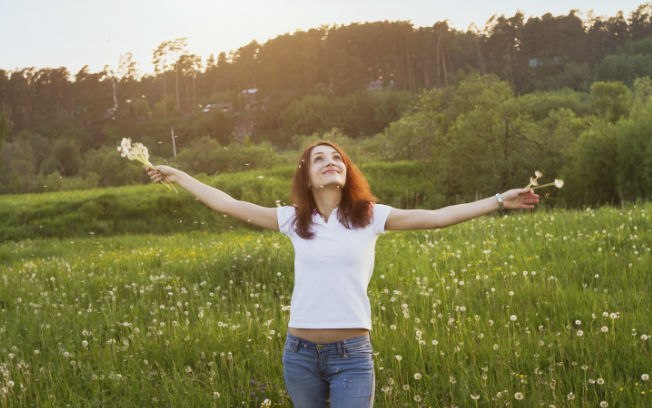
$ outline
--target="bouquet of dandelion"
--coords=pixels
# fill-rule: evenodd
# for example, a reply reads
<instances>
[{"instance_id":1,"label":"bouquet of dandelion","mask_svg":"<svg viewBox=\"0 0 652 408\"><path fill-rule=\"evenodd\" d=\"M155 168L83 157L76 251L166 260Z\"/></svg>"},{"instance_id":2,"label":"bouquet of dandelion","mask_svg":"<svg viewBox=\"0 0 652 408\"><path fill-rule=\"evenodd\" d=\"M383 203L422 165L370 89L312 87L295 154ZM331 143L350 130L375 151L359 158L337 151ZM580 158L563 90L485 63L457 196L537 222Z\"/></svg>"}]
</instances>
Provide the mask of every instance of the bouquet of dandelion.
<instances>
[{"instance_id":1,"label":"bouquet of dandelion","mask_svg":"<svg viewBox=\"0 0 652 408\"><path fill-rule=\"evenodd\" d=\"M539 185L538 180L544 175L539 170L535 170L535 177L530 177L530 183L524 188L530 188L533 190L546 187L553 186L553 184L556 188L561 189L565 182L561 179L556 179L552 182L550 182L545 184Z\"/></svg>"},{"instance_id":2,"label":"bouquet of dandelion","mask_svg":"<svg viewBox=\"0 0 652 408\"><path fill-rule=\"evenodd\" d=\"M130 160L135 160L139 162L148 168L152 169L154 168L153 164L149 160L149 155L147 147L140 143L132 143L131 138L123 138L120 145L116 148L121 154L122 157L125 157ZM161 182L165 184L167 188L174 191L178 193L175 187L170 183L164 180Z\"/></svg>"}]
</instances>

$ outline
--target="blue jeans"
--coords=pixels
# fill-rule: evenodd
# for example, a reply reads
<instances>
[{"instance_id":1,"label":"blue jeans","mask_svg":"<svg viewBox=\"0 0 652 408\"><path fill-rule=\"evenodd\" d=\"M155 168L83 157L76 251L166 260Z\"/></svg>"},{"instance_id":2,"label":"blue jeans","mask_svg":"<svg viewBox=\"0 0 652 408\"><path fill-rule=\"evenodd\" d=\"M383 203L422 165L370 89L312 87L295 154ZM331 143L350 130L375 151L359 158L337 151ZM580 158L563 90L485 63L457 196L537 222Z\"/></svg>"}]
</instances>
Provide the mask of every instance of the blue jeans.
<instances>
[{"instance_id":1,"label":"blue jeans","mask_svg":"<svg viewBox=\"0 0 652 408\"><path fill-rule=\"evenodd\" d=\"M330 406L334 408L371 408L373 404L375 383L373 359L371 342L368 335L347 339L341 342L322 344L316 344L288 334L285 344L283 356L284 376L287 390L295 408L318 408Z\"/></svg>"}]
</instances>

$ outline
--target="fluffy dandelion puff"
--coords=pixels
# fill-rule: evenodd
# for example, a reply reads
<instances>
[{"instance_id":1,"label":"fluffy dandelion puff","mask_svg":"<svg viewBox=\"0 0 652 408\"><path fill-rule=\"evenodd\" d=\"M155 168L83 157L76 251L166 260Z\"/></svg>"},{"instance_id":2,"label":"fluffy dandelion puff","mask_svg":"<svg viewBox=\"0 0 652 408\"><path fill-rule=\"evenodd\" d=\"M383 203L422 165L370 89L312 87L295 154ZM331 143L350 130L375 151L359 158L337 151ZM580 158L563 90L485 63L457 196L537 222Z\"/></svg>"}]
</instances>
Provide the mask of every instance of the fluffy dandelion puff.
<instances>
[{"instance_id":1,"label":"fluffy dandelion puff","mask_svg":"<svg viewBox=\"0 0 652 408\"><path fill-rule=\"evenodd\" d=\"M395 355L395 359L400 362L402 360L402 356L400 355Z\"/></svg>"},{"instance_id":2,"label":"fluffy dandelion puff","mask_svg":"<svg viewBox=\"0 0 652 408\"><path fill-rule=\"evenodd\" d=\"M423 376L419 373L415 373L413 377L414 377L415 380L420 380L422 377Z\"/></svg>"},{"instance_id":3,"label":"fluffy dandelion puff","mask_svg":"<svg viewBox=\"0 0 652 408\"><path fill-rule=\"evenodd\" d=\"M609 406L608 402L603 400L603 401L600 402L599 405L600 408L607 408Z\"/></svg>"},{"instance_id":4,"label":"fluffy dandelion puff","mask_svg":"<svg viewBox=\"0 0 652 408\"><path fill-rule=\"evenodd\" d=\"M554 186L559 189L563 188L564 182L562 179L556 179L552 182L544 184L539 184L538 179L542 177L543 173L537 169L535 172L535 176L530 178L529 184L525 187L528 188L537 189L552 186Z\"/></svg>"},{"instance_id":5,"label":"fluffy dandelion puff","mask_svg":"<svg viewBox=\"0 0 652 408\"><path fill-rule=\"evenodd\" d=\"M521 392L517 392L514 394L514 398L517 400L523 400L524 398L524 394Z\"/></svg>"},{"instance_id":6,"label":"fluffy dandelion puff","mask_svg":"<svg viewBox=\"0 0 652 408\"><path fill-rule=\"evenodd\" d=\"M640 378L641 378L642 381L648 381L650 377L649 374L645 373L643 373Z\"/></svg>"},{"instance_id":7,"label":"fluffy dandelion puff","mask_svg":"<svg viewBox=\"0 0 652 408\"><path fill-rule=\"evenodd\" d=\"M121 154L122 157L126 157L128 159L137 161L146 167L152 169L154 168L153 164L149 161L149 153L147 147L140 143L132 143L131 138L122 138L120 145L116 148ZM165 184L168 189L173 190L177 192L176 188L166 181L162 179L162 183Z\"/></svg>"}]
</instances>

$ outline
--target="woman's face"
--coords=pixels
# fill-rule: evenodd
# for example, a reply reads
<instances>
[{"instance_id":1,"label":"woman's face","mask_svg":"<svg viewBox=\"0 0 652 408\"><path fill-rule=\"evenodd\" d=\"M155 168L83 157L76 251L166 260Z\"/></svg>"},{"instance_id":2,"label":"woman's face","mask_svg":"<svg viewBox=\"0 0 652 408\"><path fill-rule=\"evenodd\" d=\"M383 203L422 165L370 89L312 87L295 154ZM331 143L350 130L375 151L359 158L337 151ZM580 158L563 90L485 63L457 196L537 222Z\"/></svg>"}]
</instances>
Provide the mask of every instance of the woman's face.
<instances>
[{"instance_id":1,"label":"woman's face","mask_svg":"<svg viewBox=\"0 0 652 408\"><path fill-rule=\"evenodd\" d=\"M309 176L311 188L318 189L330 186L335 186L344 187L346 179L346 168L342 158L338 151L332 147L327 145L318 145L311 149L310 158Z\"/></svg>"}]
</instances>

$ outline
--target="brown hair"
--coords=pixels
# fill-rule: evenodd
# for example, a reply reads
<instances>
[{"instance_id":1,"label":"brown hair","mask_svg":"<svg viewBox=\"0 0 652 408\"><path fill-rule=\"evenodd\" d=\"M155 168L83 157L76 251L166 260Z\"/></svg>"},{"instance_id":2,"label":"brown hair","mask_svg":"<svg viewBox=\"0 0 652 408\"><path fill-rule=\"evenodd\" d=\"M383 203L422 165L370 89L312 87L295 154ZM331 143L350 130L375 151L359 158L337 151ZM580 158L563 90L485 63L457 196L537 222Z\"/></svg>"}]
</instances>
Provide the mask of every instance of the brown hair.
<instances>
[{"instance_id":1,"label":"brown hair","mask_svg":"<svg viewBox=\"0 0 652 408\"><path fill-rule=\"evenodd\" d=\"M348 228L361 228L370 224L373 214L373 204L377 199L373 195L366 179L359 169L339 146L329 141L319 141L306 148L301 157L293 179L291 199L295 206L296 216L293 226L301 238L310 239L315 235L310 229L312 222L313 213L317 208L312 192L309 186L310 155L313 148L322 145L330 146L339 153L346 168L346 177L345 184L342 190L342 197L338 207L338 220Z\"/></svg>"}]
</instances>

